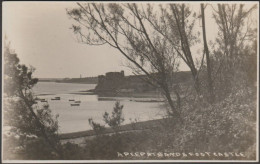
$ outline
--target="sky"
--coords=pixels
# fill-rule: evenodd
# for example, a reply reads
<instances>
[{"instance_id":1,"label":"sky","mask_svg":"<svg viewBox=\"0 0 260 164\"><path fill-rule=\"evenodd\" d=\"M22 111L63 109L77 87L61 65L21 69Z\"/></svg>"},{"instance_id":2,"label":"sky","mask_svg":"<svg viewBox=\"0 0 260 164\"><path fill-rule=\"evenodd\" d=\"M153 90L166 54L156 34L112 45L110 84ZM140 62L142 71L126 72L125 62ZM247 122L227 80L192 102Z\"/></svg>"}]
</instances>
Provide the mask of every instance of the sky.
<instances>
[{"instance_id":1,"label":"sky","mask_svg":"<svg viewBox=\"0 0 260 164\"><path fill-rule=\"evenodd\" d=\"M103 46L91 46L84 44L78 43L75 36L70 28L74 22L66 13L66 8L72 8L76 6L75 2L3 2L3 26L2 37L7 36L8 40L20 59L21 63L33 66L36 70L33 76L40 78L63 78L67 77L72 78L81 77L88 77L100 75L112 71L119 71L124 70L126 75L131 75L131 70L124 65L126 59L115 49L107 45ZM206 27L208 40L213 39L216 34L217 28L210 14L206 14ZM180 68L181 71L187 71L188 67L183 63L181 63ZM206 9L206 12L211 12ZM195 7L198 7L198 3Z\"/></svg>"}]
</instances>

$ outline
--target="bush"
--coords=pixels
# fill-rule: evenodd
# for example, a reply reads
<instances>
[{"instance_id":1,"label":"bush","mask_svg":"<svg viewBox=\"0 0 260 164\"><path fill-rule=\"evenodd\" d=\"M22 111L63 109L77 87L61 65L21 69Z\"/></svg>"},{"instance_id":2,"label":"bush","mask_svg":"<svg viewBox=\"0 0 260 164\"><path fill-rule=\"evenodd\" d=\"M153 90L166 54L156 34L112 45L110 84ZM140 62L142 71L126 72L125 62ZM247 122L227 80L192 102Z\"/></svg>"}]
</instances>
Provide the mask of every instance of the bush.
<instances>
[{"instance_id":1,"label":"bush","mask_svg":"<svg viewBox=\"0 0 260 164\"><path fill-rule=\"evenodd\" d=\"M97 136L98 135L99 135L103 133L105 129L105 127L104 126L99 124L100 123L95 123L91 117L89 120L88 119L90 125L95 132Z\"/></svg>"},{"instance_id":2,"label":"bush","mask_svg":"<svg viewBox=\"0 0 260 164\"><path fill-rule=\"evenodd\" d=\"M225 151L230 152L241 152L246 153L247 158L255 158L255 153L254 151L256 147L254 146L256 142L256 95L252 89L248 88L244 88L232 93L224 100L220 102L213 105L209 105L205 107L205 103L198 101L191 104L187 104L184 108L183 114L184 124L177 127L178 130L175 129L174 139L171 139L172 143L167 143L172 145L172 149L176 151L177 150L185 152L195 151L196 152L221 152Z\"/></svg>"},{"instance_id":3,"label":"bush","mask_svg":"<svg viewBox=\"0 0 260 164\"><path fill-rule=\"evenodd\" d=\"M109 125L111 127L116 131L117 131L119 127L124 120L123 115L122 117L122 113L123 105L120 105L120 102L117 101L115 104L114 109L112 113L112 114L111 118L107 112L105 112L103 116L105 123Z\"/></svg>"}]
</instances>

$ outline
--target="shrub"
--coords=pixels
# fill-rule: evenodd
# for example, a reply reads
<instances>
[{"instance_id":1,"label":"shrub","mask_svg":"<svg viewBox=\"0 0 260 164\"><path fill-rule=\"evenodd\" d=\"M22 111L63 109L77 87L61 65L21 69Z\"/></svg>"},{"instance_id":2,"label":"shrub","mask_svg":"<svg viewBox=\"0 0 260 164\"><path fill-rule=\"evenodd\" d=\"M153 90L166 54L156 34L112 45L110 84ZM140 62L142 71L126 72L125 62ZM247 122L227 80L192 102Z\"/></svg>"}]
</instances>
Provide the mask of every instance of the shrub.
<instances>
[{"instance_id":1,"label":"shrub","mask_svg":"<svg viewBox=\"0 0 260 164\"><path fill-rule=\"evenodd\" d=\"M114 109L112 113L112 114L111 118L107 112L105 112L103 116L105 123L106 123L115 130L117 131L119 127L124 120L123 115L122 117L122 113L123 105L120 105L120 102L117 101L115 104Z\"/></svg>"},{"instance_id":2,"label":"shrub","mask_svg":"<svg viewBox=\"0 0 260 164\"><path fill-rule=\"evenodd\" d=\"M248 88L241 88L235 92L234 91L224 100L215 104L206 106L203 102L197 101L191 104L186 104L183 110L183 114L184 124L174 128L174 138L167 144L171 144L171 149L185 152L189 151L199 152L203 151L214 152L240 152L245 153L248 159L253 159L255 158L256 128L256 95L252 89Z\"/></svg>"},{"instance_id":3,"label":"shrub","mask_svg":"<svg viewBox=\"0 0 260 164\"><path fill-rule=\"evenodd\" d=\"M98 135L99 135L103 133L105 129L105 127L104 126L99 124L100 123L95 123L91 117L89 120L88 119L90 125L95 132L97 136Z\"/></svg>"}]
</instances>

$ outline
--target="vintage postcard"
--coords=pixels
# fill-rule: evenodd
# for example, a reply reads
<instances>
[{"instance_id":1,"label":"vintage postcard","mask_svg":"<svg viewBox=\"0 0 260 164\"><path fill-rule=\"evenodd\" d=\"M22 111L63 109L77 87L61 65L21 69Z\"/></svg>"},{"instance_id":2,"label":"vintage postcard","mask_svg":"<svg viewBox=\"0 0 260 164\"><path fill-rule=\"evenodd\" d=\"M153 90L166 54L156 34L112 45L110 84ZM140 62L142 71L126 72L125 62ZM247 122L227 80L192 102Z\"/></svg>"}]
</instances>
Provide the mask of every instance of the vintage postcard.
<instances>
[{"instance_id":1,"label":"vintage postcard","mask_svg":"<svg viewBox=\"0 0 260 164\"><path fill-rule=\"evenodd\" d=\"M88 1L37 1L4 1L2 5L2 135L2 163L64 163L71 162L75 163L174 162L258 162L258 127L259 121L258 110L259 15L259 2L233 1L210 2L204 1L189 2L191 1L174 2L166 1L138 2L116 1L118 2Z\"/></svg>"}]
</instances>

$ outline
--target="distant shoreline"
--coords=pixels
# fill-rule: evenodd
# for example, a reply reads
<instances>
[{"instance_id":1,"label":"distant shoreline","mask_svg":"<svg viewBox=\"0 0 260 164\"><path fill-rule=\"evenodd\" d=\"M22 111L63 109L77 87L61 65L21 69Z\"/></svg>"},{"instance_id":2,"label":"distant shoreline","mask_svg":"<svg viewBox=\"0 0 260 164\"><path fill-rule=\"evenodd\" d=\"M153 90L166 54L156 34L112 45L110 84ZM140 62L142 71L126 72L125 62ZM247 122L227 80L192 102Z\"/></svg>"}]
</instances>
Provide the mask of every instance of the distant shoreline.
<instances>
[{"instance_id":1,"label":"distant shoreline","mask_svg":"<svg viewBox=\"0 0 260 164\"><path fill-rule=\"evenodd\" d=\"M93 83L81 82L73 82L59 81L52 81L42 80L37 81L40 82L48 82L61 83L65 83L78 84L92 84L95 85L93 84L97 85L97 83Z\"/></svg>"},{"instance_id":2,"label":"distant shoreline","mask_svg":"<svg viewBox=\"0 0 260 164\"><path fill-rule=\"evenodd\" d=\"M80 84L94 84L92 85L96 84L95 85L98 83L83 82L73 82L59 81L54 81L57 83L67 83Z\"/></svg>"},{"instance_id":3,"label":"distant shoreline","mask_svg":"<svg viewBox=\"0 0 260 164\"><path fill-rule=\"evenodd\" d=\"M98 82L98 78L96 77L83 77L81 78L39 78L39 82L49 82L64 83L70 83L85 84L97 84Z\"/></svg>"}]
</instances>

